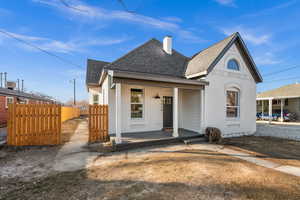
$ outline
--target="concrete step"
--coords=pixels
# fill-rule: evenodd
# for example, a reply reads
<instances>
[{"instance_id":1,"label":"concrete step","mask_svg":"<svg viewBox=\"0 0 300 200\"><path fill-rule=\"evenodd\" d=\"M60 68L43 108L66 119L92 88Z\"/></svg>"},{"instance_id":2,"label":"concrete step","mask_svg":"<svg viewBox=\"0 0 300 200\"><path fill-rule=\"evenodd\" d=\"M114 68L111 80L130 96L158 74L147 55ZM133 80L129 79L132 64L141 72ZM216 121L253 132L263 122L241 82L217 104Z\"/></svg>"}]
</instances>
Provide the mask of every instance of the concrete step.
<instances>
[{"instance_id":1,"label":"concrete step","mask_svg":"<svg viewBox=\"0 0 300 200\"><path fill-rule=\"evenodd\" d=\"M207 142L207 141L205 137L199 137L197 138L193 138L184 140L183 142L186 144L200 143Z\"/></svg>"},{"instance_id":2,"label":"concrete step","mask_svg":"<svg viewBox=\"0 0 300 200\"><path fill-rule=\"evenodd\" d=\"M177 137L161 139L153 140L146 141L140 142L127 143L117 144L114 149L116 151L123 151L135 149L146 147L154 146L159 145L166 145L179 144L185 141L186 140L200 138L204 138L204 136L202 135L195 135L193 136Z\"/></svg>"}]
</instances>

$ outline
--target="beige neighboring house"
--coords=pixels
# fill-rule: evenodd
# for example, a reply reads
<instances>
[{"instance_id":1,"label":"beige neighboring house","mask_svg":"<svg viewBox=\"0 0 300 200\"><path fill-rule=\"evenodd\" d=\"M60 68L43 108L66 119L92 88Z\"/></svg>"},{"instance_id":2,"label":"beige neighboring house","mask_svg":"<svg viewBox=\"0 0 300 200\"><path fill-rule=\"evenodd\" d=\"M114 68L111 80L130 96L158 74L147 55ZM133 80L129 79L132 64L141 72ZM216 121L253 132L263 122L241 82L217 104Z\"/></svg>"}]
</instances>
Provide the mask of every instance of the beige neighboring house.
<instances>
[{"instance_id":1,"label":"beige neighboring house","mask_svg":"<svg viewBox=\"0 0 300 200\"><path fill-rule=\"evenodd\" d=\"M235 33L188 58L173 48L172 37L166 36L161 43L158 39L152 39L132 50L120 58L112 62L97 61L89 59L87 63L87 71L86 82L89 94L89 104L109 104L109 134L116 135L116 143L123 143L122 136L131 133L137 134L142 133L151 135L156 131L172 129L174 137L180 137L180 131L193 132L197 134L203 134L207 126L220 128L224 137L228 137L253 134L256 130L256 84L262 82L262 78L246 46L239 33Z\"/></svg>"},{"instance_id":2,"label":"beige neighboring house","mask_svg":"<svg viewBox=\"0 0 300 200\"><path fill-rule=\"evenodd\" d=\"M270 90L257 94L257 112L268 116L272 116L273 113L279 114L281 119L284 119L283 116L286 112L296 113L299 120L300 114L300 84L298 83L294 83L296 84L291 84L283 86L282 87L271 90Z\"/></svg>"}]
</instances>

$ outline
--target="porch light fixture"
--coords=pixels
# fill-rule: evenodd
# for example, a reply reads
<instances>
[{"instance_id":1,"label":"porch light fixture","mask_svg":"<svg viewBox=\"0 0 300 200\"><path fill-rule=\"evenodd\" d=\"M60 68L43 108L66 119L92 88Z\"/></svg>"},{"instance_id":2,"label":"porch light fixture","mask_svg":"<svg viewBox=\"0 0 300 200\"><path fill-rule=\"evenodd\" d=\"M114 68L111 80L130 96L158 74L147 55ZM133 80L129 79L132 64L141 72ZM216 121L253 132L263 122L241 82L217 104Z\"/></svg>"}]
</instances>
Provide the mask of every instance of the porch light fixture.
<instances>
[{"instance_id":1,"label":"porch light fixture","mask_svg":"<svg viewBox=\"0 0 300 200\"><path fill-rule=\"evenodd\" d=\"M158 93L152 98L156 99L160 99L160 97Z\"/></svg>"}]
</instances>

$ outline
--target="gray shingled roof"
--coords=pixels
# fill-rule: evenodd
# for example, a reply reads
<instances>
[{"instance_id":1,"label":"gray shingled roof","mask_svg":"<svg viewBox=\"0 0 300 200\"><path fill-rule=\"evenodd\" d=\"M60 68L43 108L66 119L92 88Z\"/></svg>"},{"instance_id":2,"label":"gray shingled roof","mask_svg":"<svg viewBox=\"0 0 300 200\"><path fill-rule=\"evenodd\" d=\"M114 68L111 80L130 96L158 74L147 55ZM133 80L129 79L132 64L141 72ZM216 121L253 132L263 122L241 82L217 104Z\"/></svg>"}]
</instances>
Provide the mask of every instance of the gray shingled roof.
<instances>
[{"instance_id":1,"label":"gray shingled roof","mask_svg":"<svg viewBox=\"0 0 300 200\"><path fill-rule=\"evenodd\" d=\"M282 87L271 90L270 90L257 94L257 98L278 98L287 97L291 98L296 97L300 97L300 84L290 84L288 85L282 86Z\"/></svg>"},{"instance_id":2,"label":"gray shingled roof","mask_svg":"<svg viewBox=\"0 0 300 200\"><path fill-rule=\"evenodd\" d=\"M159 41L155 39L152 39L135 49L131 51L122 57L111 63L105 66L105 68L113 70L117 70L133 72L138 72L152 74L156 74L173 76L178 77L184 77L186 65L189 59L188 57L184 56L173 49L171 55L167 54L163 49L163 44Z\"/></svg>"},{"instance_id":3,"label":"gray shingled roof","mask_svg":"<svg viewBox=\"0 0 300 200\"><path fill-rule=\"evenodd\" d=\"M184 78L188 75L196 74L205 71L209 72L234 42L241 47L243 55L248 63L250 71L257 82L261 82L262 79L246 47L238 32L232 35L202 51L190 58L179 53L173 49L171 55L167 54L163 49L163 44L159 41L155 39L152 39L140 46L134 49L115 61L110 63L88 59L87 68L86 81L87 85L94 85L98 84L102 70L105 69L144 73L149 74L156 74L177 77Z\"/></svg>"},{"instance_id":4,"label":"gray shingled roof","mask_svg":"<svg viewBox=\"0 0 300 200\"><path fill-rule=\"evenodd\" d=\"M236 34L232 34L232 35L217 43L201 51L192 57L192 58L188 64L187 68L186 73L187 76L206 71L208 68L218 56L222 51L229 43L233 38L235 35Z\"/></svg>"},{"instance_id":5,"label":"gray shingled roof","mask_svg":"<svg viewBox=\"0 0 300 200\"><path fill-rule=\"evenodd\" d=\"M99 81L102 70L107 63L108 65L108 62L100 61L89 59L88 58L87 62L86 83L88 85L97 85Z\"/></svg>"},{"instance_id":6,"label":"gray shingled roof","mask_svg":"<svg viewBox=\"0 0 300 200\"><path fill-rule=\"evenodd\" d=\"M22 92L17 90L13 90L5 88L0 88L0 95L11 96L21 97L24 98L33 99L37 100L44 101L52 102L52 100L45 97L43 97L36 95L28 93Z\"/></svg>"}]
</instances>

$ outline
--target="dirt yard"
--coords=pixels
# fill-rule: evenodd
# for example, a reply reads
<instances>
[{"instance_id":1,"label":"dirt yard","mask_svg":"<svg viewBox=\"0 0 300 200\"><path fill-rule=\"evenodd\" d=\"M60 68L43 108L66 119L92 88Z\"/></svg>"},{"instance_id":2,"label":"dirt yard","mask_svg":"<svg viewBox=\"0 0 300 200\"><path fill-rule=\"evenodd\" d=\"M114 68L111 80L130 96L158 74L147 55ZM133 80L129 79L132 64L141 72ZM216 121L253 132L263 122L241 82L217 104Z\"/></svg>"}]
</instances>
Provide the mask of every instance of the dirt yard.
<instances>
[{"instance_id":1,"label":"dirt yard","mask_svg":"<svg viewBox=\"0 0 300 200\"><path fill-rule=\"evenodd\" d=\"M38 147L22 147L18 148L6 147L2 147L0 150L0 178L20 178L23 180L29 180L35 177L43 177L52 173L51 168L53 164L54 159L57 153L62 146L58 146ZM81 121L87 119L75 119L67 121L62 124L62 139L63 143L67 142L74 133L78 125Z\"/></svg>"},{"instance_id":2,"label":"dirt yard","mask_svg":"<svg viewBox=\"0 0 300 200\"><path fill-rule=\"evenodd\" d=\"M254 154L259 157L268 160L281 164L286 165L290 165L300 167L300 142L291 140L277 138L271 137L260 137L250 136L248 137L244 137L225 139L223 144L230 145L236 149L245 151L249 153Z\"/></svg>"},{"instance_id":3,"label":"dirt yard","mask_svg":"<svg viewBox=\"0 0 300 200\"><path fill-rule=\"evenodd\" d=\"M145 153L136 155L124 153L122 159L111 162L103 162L100 166L78 171L65 173L51 174L45 177L36 178L29 181L25 181L21 179L2 179L0 185L0 199L35 199L53 199L57 200L68 199L90 199L94 200L107 199L105 200L122 199L126 200L133 199L176 199L180 200L185 199L254 199L300 199L300 178L257 166L242 160L218 153L210 151L193 149L193 146L186 146L185 150L179 150L174 152L161 149L157 150L154 149L152 153ZM110 160L109 156L98 159Z\"/></svg>"}]
</instances>

